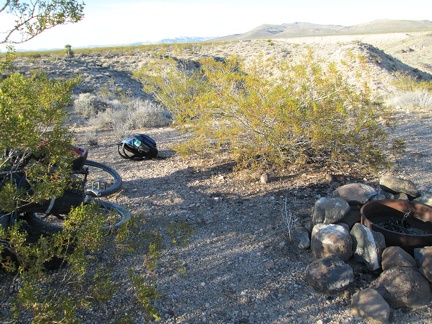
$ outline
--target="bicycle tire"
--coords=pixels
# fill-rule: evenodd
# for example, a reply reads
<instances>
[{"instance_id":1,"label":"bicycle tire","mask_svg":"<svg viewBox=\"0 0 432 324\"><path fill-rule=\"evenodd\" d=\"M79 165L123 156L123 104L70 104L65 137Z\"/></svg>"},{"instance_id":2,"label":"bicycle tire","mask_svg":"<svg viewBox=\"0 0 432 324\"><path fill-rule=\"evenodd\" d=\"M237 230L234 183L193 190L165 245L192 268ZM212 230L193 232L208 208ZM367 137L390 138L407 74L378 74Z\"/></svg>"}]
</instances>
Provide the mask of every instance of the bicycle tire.
<instances>
[{"instance_id":1,"label":"bicycle tire","mask_svg":"<svg viewBox=\"0 0 432 324\"><path fill-rule=\"evenodd\" d=\"M48 215L36 212L27 214L25 218L30 227L30 232L39 234L50 235L57 233L63 230L64 226L62 222L68 215ZM110 218L114 217L117 219L113 222L112 220L108 220L109 224L104 225L101 230L109 232L116 230L120 226L130 219L131 215L130 211L121 206L108 201L96 200L90 200L84 204L93 203L98 204L103 211L107 212ZM115 215L111 212L115 210Z\"/></svg>"},{"instance_id":2,"label":"bicycle tire","mask_svg":"<svg viewBox=\"0 0 432 324\"><path fill-rule=\"evenodd\" d=\"M118 172L112 168L104 164L90 160L86 160L83 167L88 169L87 179L84 190L86 194L95 197L104 197L115 193L121 190L122 186L122 179Z\"/></svg>"}]
</instances>

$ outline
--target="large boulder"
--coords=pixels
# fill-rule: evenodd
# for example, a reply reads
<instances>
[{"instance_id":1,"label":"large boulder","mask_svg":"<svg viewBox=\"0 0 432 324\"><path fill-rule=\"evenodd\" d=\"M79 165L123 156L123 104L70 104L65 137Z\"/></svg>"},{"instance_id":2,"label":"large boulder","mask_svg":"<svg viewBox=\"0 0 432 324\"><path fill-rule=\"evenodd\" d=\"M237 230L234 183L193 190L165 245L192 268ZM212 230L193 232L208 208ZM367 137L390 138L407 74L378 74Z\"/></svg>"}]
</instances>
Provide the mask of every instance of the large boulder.
<instances>
[{"instance_id":1,"label":"large boulder","mask_svg":"<svg viewBox=\"0 0 432 324\"><path fill-rule=\"evenodd\" d=\"M383 297L376 290L372 288L369 288L362 290L353 295L351 303L352 311L355 316L359 316L369 321L373 321L381 323L387 323L390 315L390 307Z\"/></svg>"},{"instance_id":2,"label":"large boulder","mask_svg":"<svg viewBox=\"0 0 432 324\"><path fill-rule=\"evenodd\" d=\"M432 246L427 246L429 247L418 248L414 249L414 258L421 274L425 277L431 282L432 282Z\"/></svg>"},{"instance_id":3,"label":"large boulder","mask_svg":"<svg viewBox=\"0 0 432 324\"><path fill-rule=\"evenodd\" d=\"M386 246L385 243L385 239L383 234L378 232L373 231L369 228L357 222L353 227L350 233L352 238L353 242L354 257L357 261L362 262L366 265L369 270L374 271L381 267L381 255Z\"/></svg>"},{"instance_id":4,"label":"large boulder","mask_svg":"<svg viewBox=\"0 0 432 324\"><path fill-rule=\"evenodd\" d=\"M360 183L352 183L348 184L338 187L333 193L333 197L340 197L346 201L350 204L358 205L362 205L368 202L372 198L378 194L375 189L368 185Z\"/></svg>"},{"instance_id":5,"label":"large boulder","mask_svg":"<svg viewBox=\"0 0 432 324\"><path fill-rule=\"evenodd\" d=\"M391 175L387 175L380 178L379 182L380 188L384 190L393 194L397 194L404 193L411 197L413 199L421 196L420 192L415 185L411 180L405 180Z\"/></svg>"},{"instance_id":6,"label":"large boulder","mask_svg":"<svg viewBox=\"0 0 432 324\"><path fill-rule=\"evenodd\" d=\"M352 242L351 236L347 227L335 224L318 224L313 227L311 238L311 247L312 253L316 259L319 259L331 256L336 256L345 261L349 259L353 255Z\"/></svg>"},{"instance_id":7,"label":"large boulder","mask_svg":"<svg viewBox=\"0 0 432 324\"><path fill-rule=\"evenodd\" d=\"M382 270L386 270L397 267L411 267L417 269L415 260L410 254L398 246L390 246L385 249L382 254Z\"/></svg>"},{"instance_id":8,"label":"large boulder","mask_svg":"<svg viewBox=\"0 0 432 324\"><path fill-rule=\"evenodd\" d=\"M354 278L354 273L352 267L347 264L339 258L335 256L332 256L317 260L308 265L305 272L305 279L310 286L317 292L326 293L344 288L353 282Z\"/></svg>"},{"instance_id":9,"label":"large boulder","mask_svg":"<svg viewBox=\"0 0 432 324\"><path fill-rule=\"evenodd\" d=\"M320 223L329 224L337 223L339 221L349 212L350 208L348 202L341 198L335 198L323 197L316 201L313 211L312 220L313 226Z\"/></svg>"},{"instance_id":10,"label":"large boulder","mask_svg":"<svg viewBox=\"0 0 432 324\"><path fill-rule=\"evenodd\" d=\"M416 269L409 267L397 267L383 271L379 277L371 283L370 288L374 288L380 293L390 306L394 308L403 307L416 307L428 305L431 297L431 292L428 280L419 273Z\"/></svg>"}]
</instances>

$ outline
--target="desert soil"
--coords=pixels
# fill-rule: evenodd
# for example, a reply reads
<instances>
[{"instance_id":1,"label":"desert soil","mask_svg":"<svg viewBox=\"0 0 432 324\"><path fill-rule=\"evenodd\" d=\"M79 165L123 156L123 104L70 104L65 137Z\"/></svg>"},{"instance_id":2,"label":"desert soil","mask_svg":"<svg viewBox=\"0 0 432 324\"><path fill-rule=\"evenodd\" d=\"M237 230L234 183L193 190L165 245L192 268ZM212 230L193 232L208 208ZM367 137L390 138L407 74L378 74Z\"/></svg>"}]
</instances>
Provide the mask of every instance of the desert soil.
<instances>
[{"instance_id":1,"label":"desert soil","mask_svg":"<svg viewBox=\"0 0 432 324\"><path fill-rule=\"evenodd\" d=\"M365 323L362 319L352 317L350 306L351 296L357 291L366 287L379 274L369 272L365 267L355 261L349 262L355 271L355 282L345 291L325 295L314 292L304 280L304 270L314 259L309 251L299 250L289 237L284 218L286 203L296 220L296 224L304 224L309 221L313 205L319 197L331 195L334 187L326 181L327 171L281 170L280 174L273 174L268 183L260 183L260 173L235 172L231 162L220 157L208 160L183 159L170 150L171 145L188 138L171 128L141 130L156 139L162 159L139 161L123 160L117 153L115 143L122 138L109 133L103 135L98 146L91 148L89 158L109 164L121 173L124 181L123 191L112 199L146 220L145 229L156 229L163 233L172 222L192 225L196 230L185 247L176 247L165 251L156 271L147 274L155 281L162 296L159 305L163 319L161 323ZM412 180L422 189L431 191L431 125L432 112L423 112L421 116L411 115L401 127L408 140L407 156L399 160L393 174ZM391 323L431 323L432 313L430 305L417 309L392 309ZM115 266L121 275L125 268L131 267L139 272L145 272L144 256L139 254L122 260L121 264ZM377 188L377 177L359 179L352 176L347 171L347 182L361 181ZM133 309L123 309L129 313L134 313ZM131 297L125 292L126 301ZM108 309L115 314L118 310Z\"/></svg>"},{"instance_id":2,"label":"desert soil","mask_svg":"<svg viewBox=\"0 0 432 324\"><path fill-rule=\"evenodd\" d=\"M162 297L156 304L162 318L161 323L364 323L365 321L352 315L350 305L352 295L369 284L379 274L370 272L359 263L349 262L355 270L355 281L347 290L326 295L316 293L304 280L305 268L314 260L309 250L299 250L291 240L283 218L286 205L298 224L306 224L310 219L312 207L318 198L331 195L335 187L326 181L329 170L312 171L290 169L273 171L267 184L260 182L260 173L234 171L234 163L220 155L209 159L179 157L172 149L173 144L187 140L187 136L170 127L153 129L138 129L133 132L148 134L157 141L161 159L138 161L123 160L118 154L116 143L123 138L109 130L97 131L98 145L89 147L85 135L94 130L84 125L75 126L77 143L89 149L89 159L108 164L117 170L123 178L123 190L109 199L128 208L136 216L146 221L143 230L157 229L164 234L168 225L186 223L196 229L185 246L165 249L155 271L149 272L144 263L146 250L126 256L121 260L104 260L115 272L119 282L127 281L127 269L146 274L154 282ZM393 174L414 181L422 190L432 192L432 131L431 127L432 111L412 109L408 111L402 107L396 115L401 122L395 133L407 139L407 153L398 159ZM131 291L126 289L117 293L114 302L86 314L87 323L116 322L126 315L141 323L145 322ZM393 323L431 323L432 315L431 305L415 309L393 309L389 320ZM313 45L318 50L331 51L347 40L327 38L323 41L306 39L277 41L277 49L283 42ZM423 61L420 54L414 63L403 60L405 54L397 49L390 53L406 64L430 73L430 60ZM359 179L354 170L342 170L348 182L360 181L376 187L380 174ZM394 36L382 36L369 41L373 46L390 48L401 41ZM252 45L247 42L230 46L246 53ZM262 42L267 49L276 50ZM432 42L429 35L429 54Z\"/></svg>"}]
</instances>

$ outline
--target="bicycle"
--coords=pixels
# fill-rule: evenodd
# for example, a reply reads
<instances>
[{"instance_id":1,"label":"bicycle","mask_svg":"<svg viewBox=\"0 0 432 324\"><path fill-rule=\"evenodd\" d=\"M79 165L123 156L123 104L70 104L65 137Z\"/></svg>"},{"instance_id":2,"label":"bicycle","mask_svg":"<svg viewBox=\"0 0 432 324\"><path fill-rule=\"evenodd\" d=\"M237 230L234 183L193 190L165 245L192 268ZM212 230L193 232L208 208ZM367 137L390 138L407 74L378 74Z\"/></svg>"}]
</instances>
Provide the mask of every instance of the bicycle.
<instances>
[{"instance_id":1,"label":"bicycle","mask_svg":"<svg viewBox=\"0 0 432 324\"><path fill-rule=\"evenodd\" d=\"M119 226L127 221L131 216L130 212L121 206L108 201L100 200L100 197L105 197L113 194L121 190L122 184L121 176L112 168L104 164L95 161L87 160L87 150L77 147L73 147L75 153L77 157L73 162L72 171L72 179L74 179L72 188L65 190L63 196L54 198L41 204L30 204L22 207L12 213L8 214L0 211L0 226L6 227L18 219L24 220L28 225L30 230L33 234L44 235L51 235L62 230L71 208L84 204L96 203L98 207L98 211L107 215L102 229L106 231L116 230ZM25 175L21 175L19 183L25 183Z\"/></svg>"}]
</instances>

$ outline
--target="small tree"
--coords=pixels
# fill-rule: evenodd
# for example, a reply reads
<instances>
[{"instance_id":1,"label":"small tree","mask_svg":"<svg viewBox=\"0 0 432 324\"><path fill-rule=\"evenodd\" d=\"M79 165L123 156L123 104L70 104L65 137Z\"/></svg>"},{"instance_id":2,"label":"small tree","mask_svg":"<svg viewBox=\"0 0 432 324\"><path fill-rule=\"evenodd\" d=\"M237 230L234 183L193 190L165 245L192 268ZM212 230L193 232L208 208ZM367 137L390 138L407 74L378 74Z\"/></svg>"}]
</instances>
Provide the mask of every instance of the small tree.
<instances>
[{"instance_id":1,"label":"small tree","mask_svg":"<svg viewBox=\"0 0 432 324\"><path fill-rule=\"evenodd\" d=\"M68 44L66 45L65 46L65 55L71 57L73 56L73 52L71 48L72 46Z\"/></svg>"}]
</instances>

